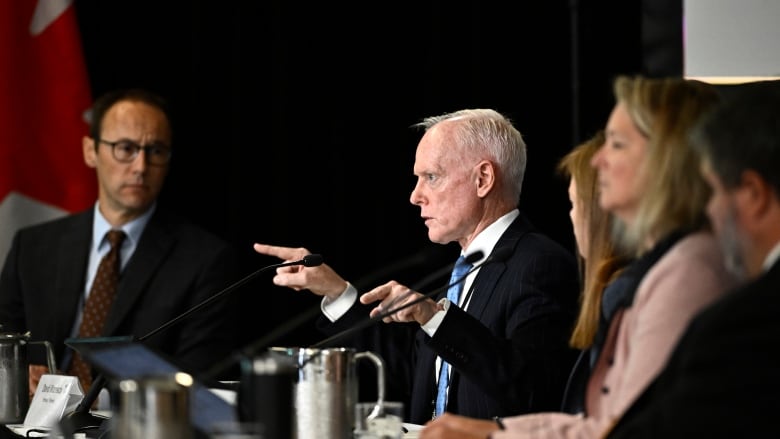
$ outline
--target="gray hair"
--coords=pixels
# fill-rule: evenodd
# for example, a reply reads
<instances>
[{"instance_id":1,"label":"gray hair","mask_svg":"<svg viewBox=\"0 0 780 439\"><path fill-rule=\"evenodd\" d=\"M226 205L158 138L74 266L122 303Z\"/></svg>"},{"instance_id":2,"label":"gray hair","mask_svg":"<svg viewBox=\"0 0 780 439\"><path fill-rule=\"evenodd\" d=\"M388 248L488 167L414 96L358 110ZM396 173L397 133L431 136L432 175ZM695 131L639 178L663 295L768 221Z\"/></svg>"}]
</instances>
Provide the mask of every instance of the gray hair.
<instances>
[{"instance_id":1,"label":"gray hair","mask_svg":"<svg viewBox=\"0 0 780 439\"><path fill-rule=\"evenodd\" d=\"M453 128L454 140L464 149L488 159L497 165L500 174L498 178L503 179L505 190L505 196L512 199L515 203L519 202L527 162L526 145L521 134L514 126L509 118L492 109L465 109L436 116L427 117L412 127L421 127L427 130L440 123L447 121L457 121Z\"/></svg>"}]
</instances>

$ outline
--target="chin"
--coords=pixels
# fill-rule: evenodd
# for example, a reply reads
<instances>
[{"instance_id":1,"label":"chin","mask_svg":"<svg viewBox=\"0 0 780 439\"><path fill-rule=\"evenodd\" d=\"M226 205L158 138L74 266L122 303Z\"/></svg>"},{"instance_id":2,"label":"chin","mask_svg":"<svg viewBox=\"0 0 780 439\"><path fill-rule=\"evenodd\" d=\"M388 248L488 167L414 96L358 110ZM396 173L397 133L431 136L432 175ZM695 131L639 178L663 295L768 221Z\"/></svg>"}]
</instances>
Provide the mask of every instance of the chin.
<instances>
[{"instance_id":1,"label":"chin","mask_svg":"<svg viewBox=\"0 0 780 439\"><path fill-rule=\"evenodd\" d=\"M446 244L451 241L446 239L442 236L434 233L429 230L428 235L429 240L434 243L441 244Z\"/></svg>"},{"instance_id":2,"label":"chin","mask_svg":"<svg viewBox=\"0 0 780 439\"><path fill-rule=\"evenodd\" d=\"M128 211L132 211L140 214L147 211L152 204L152 202L145 200L129 200L123 204Z\"/></svg>"}]
</instances>

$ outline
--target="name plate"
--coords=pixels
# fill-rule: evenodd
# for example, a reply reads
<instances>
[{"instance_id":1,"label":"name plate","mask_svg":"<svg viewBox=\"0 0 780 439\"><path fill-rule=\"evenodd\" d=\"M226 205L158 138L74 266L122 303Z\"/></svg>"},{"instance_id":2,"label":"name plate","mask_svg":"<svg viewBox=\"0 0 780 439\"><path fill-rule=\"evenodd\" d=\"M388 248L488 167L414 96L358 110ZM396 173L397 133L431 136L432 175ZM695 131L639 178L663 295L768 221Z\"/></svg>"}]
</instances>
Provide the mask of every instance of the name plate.
<instances>
[{"instance_id":1,"label":"name plate","mask_svg":"<svg viewBox=\"0 0 780 439\"><path fill-rule=\"evenodd\" d=\"M50 428L56 425L65 413L74 410L84 396L77 377L64 375L44 374L41 378L24 420L24 427L43 427Z\"/></svg>"}]
</instances>

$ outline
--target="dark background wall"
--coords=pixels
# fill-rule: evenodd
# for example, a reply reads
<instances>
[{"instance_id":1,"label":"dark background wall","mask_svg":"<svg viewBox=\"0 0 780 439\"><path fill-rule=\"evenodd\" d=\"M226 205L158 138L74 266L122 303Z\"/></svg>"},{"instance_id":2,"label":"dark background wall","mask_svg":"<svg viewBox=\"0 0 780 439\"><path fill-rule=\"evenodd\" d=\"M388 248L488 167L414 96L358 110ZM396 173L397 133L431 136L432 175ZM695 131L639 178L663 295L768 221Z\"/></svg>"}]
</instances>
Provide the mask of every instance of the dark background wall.
<instances>
[{"instance_id":1,"label":"dark background wall","mask_svg":"<svg viewBox=\"0 0 780 439\"><path fill-rule=\"evenodd\" d=\"M419 132L408 127L427 116L468 107L492 107L513 119L528 143L529 166L520 206L539 228L573 250L565 182L554 173L557 159L603 124L612 106L611 79L619 73L681 74L680 38L669 33L681 32L681 0L651 2L611 0L504 2L489 0L458 5L443 1L311 4L288 1L248 2L231 1L77 0L76 5L94 95L115 87L145 86L169 98L175 116L174 162L162 199L200 224L234 243L242 253L242 270L247 273L277 260L253 254L252 242L308 247L348 279L364 278L428 244L426 229L408 198L414 183L412 168ZM273 287L268 273L240 289L245 305L245 345L319 302L310 294ZM308 324L278 342L303 345L319 339ZM402 280L414 283L416 273L398 273Z\"/></svg>"}]
</instances>

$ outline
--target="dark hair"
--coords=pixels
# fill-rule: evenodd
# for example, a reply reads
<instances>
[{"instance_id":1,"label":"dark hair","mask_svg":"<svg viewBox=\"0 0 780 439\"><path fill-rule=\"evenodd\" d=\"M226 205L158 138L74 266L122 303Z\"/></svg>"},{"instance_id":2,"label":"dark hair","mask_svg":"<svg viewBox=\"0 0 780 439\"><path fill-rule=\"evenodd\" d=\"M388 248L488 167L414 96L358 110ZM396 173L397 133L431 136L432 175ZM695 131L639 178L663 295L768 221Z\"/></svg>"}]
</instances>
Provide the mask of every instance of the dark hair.
<instances>
[{"instance_id":1,"label":"dark hair","mask_svg":"<svg viewBox=\"0 0 780 439\"><path fill-rule=\"evenodd\" d=\"M691 139L694 146L701 154L726 188L733 188L739 185L743 172L749 169L758 173L774 190L780 197L780 81L768 81L764 84L747 87L731 95L700 121L692 132Z\"/></svg>"},{"instance_id":2,"label":"dark hair","mask_svg":"<svg viewBox=\"0 0 780 439\"><path fill-rule=\"evenodd\" d=\"M107 92L102 95L95 100L91 109L90 124L90 136L94 139L100 139L100 134L102 130L102 125L106 112L117 103L121 101L131 101L142 102L158 109L164 114L172 132L172 124L170 112L167 101L161 96L148 90L139 88L128 88L126 89L118 89Z\"/></svg>"}]
</instances>

